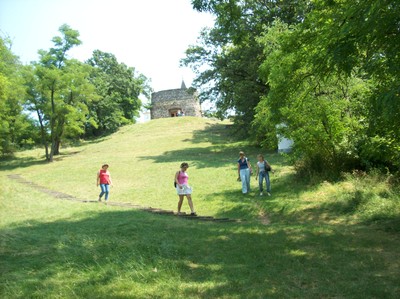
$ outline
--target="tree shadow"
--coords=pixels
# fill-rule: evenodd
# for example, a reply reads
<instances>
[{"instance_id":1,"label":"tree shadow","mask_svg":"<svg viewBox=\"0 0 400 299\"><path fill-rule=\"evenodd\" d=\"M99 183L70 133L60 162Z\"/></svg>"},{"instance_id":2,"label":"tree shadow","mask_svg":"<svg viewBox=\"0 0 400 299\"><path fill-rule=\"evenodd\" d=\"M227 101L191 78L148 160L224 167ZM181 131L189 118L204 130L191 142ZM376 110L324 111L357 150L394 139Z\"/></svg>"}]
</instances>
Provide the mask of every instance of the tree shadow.
<instances>
[{"instance_id":1,"label":"tree shadow","mask_svg":"<svg viewBox=\"0 0 400 299\"><path fill-rule=\"evenodd\" d=\"M36 165L42 165L48 163L45 159L44 154L43 157L39 158L33 157L20 157L22 158L15 157L1 160L0 170L2 171L13 170L19 168L25 168Z\"/></svg>"},{"instance_id":2,"label":"tree shadow","mask_svg":"<svg viewBox=\"0 0 400 299\"><path fill-rule=\"evenodd\" d=\"M172 162L179 163L183 161L193 161L193 164L190 166L195 166L198 168L216 168L225 166L236 163L236 159L230 159L236 151L227 145L214 145L216 146L202 147L195 147L178 150L167 151L159 155L149 156L138 156L142 160L151 160L155 163L167 163Z\"/></svg>"},{"instance_id":3,"label":"tree shadow","mask_svg":"<svg viewBox=\"0 0 400 299\"><path fill-rule=\"evenodd\" d=\"M18 168L25 168L36 165L43 165L49 163L46 159L45 155L43 155L39 157L15 157L7 159L1 160L0 170L8 171L17 169ZM53 158L53 162L61 161L72 156L80 153L82 151L73 151L71 152L67 152L61 153Z\"/></svg>"},{"instance_id":4,"label":"tree shadow","mask_svg":"<svg viewBox=\"0 0 400 299\"><path fill-rule=\"evenodd\" d=\"M373 225L375 228L390 232L396 233L400 232L400 214L394 209L391 213L386 210L382 210L381 212L372 210L367 213L362 210L367 209L372 209L367 207L369 199L375 195L371 191L367 190L356 190L351 192L346 196L339 199L337 198L333 198L322 203L318 206L315 206L302 211L305 215L312 215L313 221L322 221L333 220L344 216L348 219L347 222L355 222L366 225ZM302 219L302 215L299 213L293 213L298 219Z\"/></svg>"},{"instance_id":5,"label":"tree shadow","mask_svg":"<svg viewBox=\"0 0 400 299\"><path fill-rule=\"evenodd\" d=\"M43 154L37 157L30 156L26 157L17 157L13 156L0 159L1 164L0 165L0 170L8 171L13 170L19 168L24 168L36 165L42 165L48 163L45 156L45 151L43 147ZM67 150L71 147L77 148L81 148L90 144L94 144L102 142L110 138L111 137L104 136L97 139L93 139L82 142L78 141L70 144L66 148L61 150L60 154L53 157L54 162L65 160L64 159L80 153L84 150L83 149L71 151Z\"/></svg>"},{"instance_id":6,"label":"tree shadow","mask_svg":"<svg viewBox=\"0 0 400 299\"><path fill-rule=\"evenodd\" d=\"M392 251L398 244L383 243L365 235L354 239L354 232L340 227L333 228L293 227L274 225L262 229L255 225L201 223L174 218L147 214L139 211L109 211L97 214L87 213L84 219L75 221L61 220L46 223L29 221L0 230L2 250L0 251L1 275L0 283L1 291L6 297L17 293L19 298L38 297L125 298L282 298L300 297L305 298L360 297L392 297L396 291L395 286L399 276L398 268L390 270L381 255L382 247L388 245Z\"/></svg>"},{"instance_id":7,"label":"tree shadow","mask_svg":"<svg viewBox=\"0 0 400 299\"><path fill-rule=\"evenodd\" d=\"M236 141L232 128L233 124L212 123L208 123L204 129L200 130L194 130L192 138L183 140L185 142L189 142L194 144L208 142L212 144L224 144Z\"/></svg>"},{"instance_id":8,"label":"tree shadow","mask_svg":"<svg viewBox=\"0 0 400 299\"><path fill-rule=\"evenodd\" d=\"M229 124L210 124L204 129L194 131L192 138L185 139L183 142L190 143L194 145L202 143L210 143L210 146L202 147L186 147L183 149L167 151L159 155L147 156L138 157L143 160L151 160L155 163L168 163L172 162L177 163L184 161L192 161L197 168L216 168L231 165L236 168L240 150L245 150L247 156L251 162L255 164L257 160L256 156L264 150L250 144L245 140L239 144L232 134ZM284 158L279 154L270 152L267 156L269 162L276 167L285 166Z\"/></svg>"}]
</instances>

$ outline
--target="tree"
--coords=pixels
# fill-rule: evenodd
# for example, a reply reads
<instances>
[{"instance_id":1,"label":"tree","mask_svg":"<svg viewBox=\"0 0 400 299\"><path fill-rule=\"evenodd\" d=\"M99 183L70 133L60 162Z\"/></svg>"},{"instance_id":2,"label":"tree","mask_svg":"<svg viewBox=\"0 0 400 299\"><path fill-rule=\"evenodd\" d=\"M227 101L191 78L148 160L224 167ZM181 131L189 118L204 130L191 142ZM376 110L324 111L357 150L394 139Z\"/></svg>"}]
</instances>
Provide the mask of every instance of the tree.
<instances>
[{"instance_id":1,"label":"tree","mask_svg":"<svg viewBox=\"0 0 400 299\"><path fill-rule=\"evenodd\" d=\"M29 116L23 113L23 99L24 89L22 79L20 73L21 65L17 57L10 51L11 43L5 38L0 37L0 151L1 155L11 154L20 147L25 145L34 143L36 140L36 135L34 132L34 123L29 117Z\"/></svg>"},{"instance_id":2,"label":"tree","mask_svg":"<svg viewBox=\"0 0 400 299\"><path fill-rule=\"evenodd\" d=\"M40 136L42 145L45 147L45 156L48 161L50 156L49 149L49 145L50 139L47 133L49 130L48 120L48 116L46 112L48 109L48 102L46 97L43 97L41 92L39 88L40 84L38 77L35 74L35 69L33 65L25 66L23 74L24 78L24 82L26 87L26 99L25 106L27 110L35 114L37 118L39 124Z\"/></svg>"},{"instance_id":3,"label":"tree","mask_svg":"<svg viewBox=\"0 0 400 299\"><path fill-rule=\"evenodd\" d=\"M107 133L113 132L122 125L133 123L138 115L141 106L140 95L150 96L151 89L149 87L147 78L141 74L136 74L135 69L119 62L113 54L95 50L92 57L86 63L92 67L90 80L94 85L100 97L97 101L92 101L89 106L90 112L89 119L93 120L92 124L88 124L86 128L86 136L98 136ZM93 123L97 124L95 127Z\"/></svg>"},{"instance_id":4,"label":"tree","mask_svg":"<svg viewBox=\"0 0 400 299\"><path fill-rule=\"evenodd\" d=\"M373 92L368 99L368 129L359 147L361 158L367 166L385 166L391 169L398 169L400 158L400 83L398 79L400 75L400 26L400 3L396 1L385 0L381 1L368 0L364 1L353 1L348 0L335 2L329 1L315 1L316 9L306 20L303 30L312 33L318 30L319 34L314 36L315 44L320 44L326 51L326 56L322 59L317 61L316 67L327 74L334 72L343 72L348 76L358 76L373 85ZM309 38L310 34L304 37Z\"/></svg>"},{"instance_id":5,"label":"tree","mask_svg":"<svg viewBox=\"0 0 400 299\"><path fill-rule=\"evenodd\" d=\"M192 3L195 10L213 13L216 17L214 28L202 31L199 44L188 48L186 52L186 58L182 59L182 64L191 67L198 74L194 82L197 88L201 91L200 100L213 100L216 104L221 118L225 116L227 111L234 110L236 114L235 122L244 134L248 134L254 115L254 109L262 96L269 92L269 87L259 75L259 66L265 58L262 47L257 41L265 26L269 26L278 16L288 23L298 23L303 19L308 6L307 1L264 1L254 0L240 1L218 0L193 0Z\"/></svg>"},{"instance_id":6,"label":"tree","mask_svg":"<svg viewBox=\"0 0 400 299\"><path fill-rule=\"evenodd\" d=\"M308 13L301 24L291 26L278 22L267 30L260 42L264 45L266 59L261 67L262 75L272 89L257 106L256 124L286 124L282 127L286 136L295 139L295 154L297 161L302 161L305 169L320 172L333 171L337 173L355 167L365 167L371 165L383 165L392 169L399 165L399 117L400 105L398 99L399 82L393 79L399 75L398 68L391 64L399 65L398 53L399 29L398 24L399 6L387 1L377 3L353 1L314 1L312 11ZM370 26L382 22L386 26ZM376 45L376 40L382 42Z\"/></svg>"},{"instance_id":7,"label":"tree","mask_svg":"<svg viewBox=\"0 0 400 299\"><path fill-rule=\"evenodd\" d=\"M84 127L87 122L87 116L89 112L87 105L97 97L94 88L91 84L88 79L91 67L76 60L68 59L67 53L71 48L80 44L79 36L79 32L70 28L68 25L62 25L59 29L62 36L57 36L53 38L55 47L47 51L39 50L40 60L32 65L33 75L27 75L28 101L28 106L30 110L36 111L41 128L42 137L46 150L46 159L51 162L53 161L53 156L59 154L60 146L62 138L75 137L84 132ZM49 152L47 142L50 138L50 150ZM50 136L47 136L49 131Z\"/></svg>"},{"instance_id":8,"label":"tree","mask_svg":"<svg viewBox=\"0 0 400 299\"><path fill-rule=\"evenodd\" d=\"M354 167L385 166L392 170L400 167L400 86L399 82L400 72L400 29L399 24L400 2L387 0L379 1L368 0L364 1L340 0L293 1L255 0L234 1L226 0L192 0L195 10L209 12L216 16L216 22L213 28L202 32L199 44L188 49L182 63L191 66L198 74L195 81L199 89L203 88L201 96L215 101L221 115L230 108L236 111L235 122L248 132L250 119L260 144L271 146L276 140L276 126L280 127L279 132L295 140L294 157L307 169L320 172L326 170L337 173Z\"/></svg>"}]
</instances>

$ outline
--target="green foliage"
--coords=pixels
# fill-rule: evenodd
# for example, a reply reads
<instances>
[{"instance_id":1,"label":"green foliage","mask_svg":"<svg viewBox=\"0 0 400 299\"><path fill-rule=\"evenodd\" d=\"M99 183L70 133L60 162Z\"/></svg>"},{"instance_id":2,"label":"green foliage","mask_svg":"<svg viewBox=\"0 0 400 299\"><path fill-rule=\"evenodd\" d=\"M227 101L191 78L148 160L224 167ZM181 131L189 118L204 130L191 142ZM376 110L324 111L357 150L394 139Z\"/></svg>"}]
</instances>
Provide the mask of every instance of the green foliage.
<instances>
[{"instance_id":1,"label":"green foliage","mask_svg":"<svg viewBox=\"0 0 400 299\"><path fill-rule=\"evenodd\" d=\"M333 2L329 1L317 1L315 10L309 16L302 28L306 41L313 40L314 47L326 51L325 55L313 55L315 65L314 69L324 76L334 73L345 72L348 76L361 78L372 83L373 92L369 95L367 105L368 113L366 119L368 130L364 136L365 147L360 143L361 152L366 154L361 158L368 164L381 165L397 169L400 165L397 161L400 136L399 116L400 110L399 83L397 79L400 75L399 67L400 63L399 53L400 35L398 24L400 12L400 6L397 2L389 1L369 1L360 2L350 1ZM377 156L388 155L395 160L375 158L369 159L376 154L372 150L377 139L381 146L386 148L384 154Z\"/></svg>"},{"instance_id":2,"label":"green foliage","mask_svg":"<svg viewBox=\"0 0 400 299\"><path fill-rule=\"evenodd\" d=\"M23 113L23 96L24 92L23 83L20 73L21 65L17 57L9 50L9 41L5 38L0 37L0 156L12 154L16 150L36 141L37 137L35 133L34 124L27 115Z\"/></svg>"},{"instance_id":3,"label":"green foliage","mask_svg":"<svg viewBox=\"0 0 400 299\"><path fill-rule=\"evenodd\" d=\"M355 168L388 167L392 172L399 168L400 131L399 68L400 37L399 26L400 5L393 1L347 1L318 0L310 2L304 1L249 1L200 0L191 2L196 10L210 12L216 16L214 28L203 31L199 44L188 49L183 63L191 66L198 72L197 83L203 85L203 97L216 101L219 115L223 114L230 109L236 112L235 122L248 134L250 125L258 143L271 149L276 147L276 132L295 141L293 156L301 170L337 176L340 172Z\"/></svg>"},{"instance_id":4,"label":"green foliage","mask_svg":"<svg viewBox=\"0 0 400 299\"><path fill-rule=\"evenodd\" d=\"M264 45L266 58L260 69L271 90L258 105L255 124L263 122L265 113L268 117L267 121L276 124L285 124L279 132L295 141L294 155L300 170L305 169L311 172L324 173L338 173L355 168L383 165L394 169L398 165L398 130L397 121L393 117L398 111L396 96L392 91L387 108L380 110L382 89L388 78L376 76L376 71L371 69L364 61L368 56L387 55L384 51L365 47L372 42L363 35L365 26L353 21L361 16L372 22L369 18L376 17L374 9L383 9L382 6L368 8L362 3L351 1L334 2L330 1L316 1L312 11L308 13L304 23L291 27L279 21L272 27L266 28L266 34L258 40ZM392 13L397 8L385 2L390 9L390 21L385 21L388 28L396 27ZM366 9L366 15L358 13ZM386 113L388 107L392 113ZM387 50L386 45L381 45Z\"/></svg>"},{"instance_id":5,"label":"green foliage","mask_svg":"<svg viewBox=\"0 0 400 299\"><path fill-rule=\"evenodd\" d=\"M64 24L59 28L60 36L53 37L54 46L48 50L39 50L39 60L23 67L7 47L9 42L5 39L0 38L0 149L1 155L9 154L18 148L42 144L45 149L46 160L53 161L53 157L60 153L61 144L77 140L84 136L91 137L114 131L121 126L133 123L141 106L139 96L143 95L149 98L151 91L148 80L143 74L136 74L134 69L118 62L114 55L96 50L92 59L87 64L68 57L69 51L74 47L80 45L79 32Z\"/></svg>"},{"instance_id":6,"label":"green foliage","mask_svg":"<svg viewBox=\"0 0 400 299\"><path fill-rule=\"evenodd\" d=\"M352 184L353 189L342 193L341 196L336 198L337 205L335 212L342 213L347 213L356 217L361 221L370 225L374 225L382 227L386 230L400 232L400 201L398 195L399 191L398 176L389 175L375 169L371 171L367 174L361 171L356 171L345 175L345 182ZM391 183L395 180L395 184Z\"/></svg>"},{"instance_id":7,"label":"green foliage","mask_svg":"<svg viewBox=\"0 0 400 299\"><path fill-rule=\"evenodd\" d=\"M97 98L94 87L88 80L91 69L91 67L78 61L67 58L67 53L71 48L80 44L79 33L71 28L67 25L62 25L59 30L62 35L52 38L55 46L48 51L40 50L40 61L33 64L31 68L26 68L27 104L28 109L36 112L41 129L42 141L46 151L46 159L53 162L53 156L58 155L62 140L68 138L76 138L84 133L84 128L87 123L87 115L89 114L88 103Z\"/></svg>"},{"instance_id":8,"label":"green foliage","mask_svg":"<svg viewBox=\"0 0 400 299\"><path fill-rule=\"evenodd\" d=\"M263 31L264 26L272 23L275 18L280 17L290 23L297 23L301 20L308 5L306 1L258 1L251 0L247 1L221 1L192 1L193 6L196 10L209 12L216 16L216 20L214 28L202 31L199 44L188 48L186 52L186 58L182 60L182 64L192 67L197 73L197 77L194 82L200 91L200 99L214 101L218 110L218 116L223 119L231 110L235 112L234 120L237 127L237 132L244 136L249 136L249 131L255 114L254 109L257 105L261 96L269 92L269 87L263 79L258 74L259 66L265 58L262 47L256 40Z\"/></svg>"},{"instance_id":9,"label":"green foliage","mask_svg":"<svg viewBox=\"0 0 400 299\"><path fill-rule=\"evenodd\" d=\"M148 80L143 74L136 74L135 69L118 62L116 57L112 54L95 50L91 59L86 63L92 67L90 80L96 88L99 99L90 103L89 108L90 112L89 119L93 120L93 124L88 123L86 127L86 136L98 136L107 133L115 132L118 128L124 125L134 123L141 107L141 102L139 98L141 95L150 96L151 90L148 84Z\"/></svg>"},{"instance_id":10,"label":"green foliage","mask_svg":"<svg viewBox=\"0 0 400 299\"><path fill-rule=\"evenodd\" d=\"M261 73L269 83L272 91L258 104L255 125L265 123L271 127L278 127L278 133L294 141L293 154L296 158L299 171L304 168L308 171L315 171L319 173L330 172L338 174L349 167L351 169L357 166L358 150L357 146L359 138L363 135L366 129L366 124L358 120L366 118L365 99L370 93L369 87L363 80L334 74L324 77L314 70L314 53L310 48L310 44L302 44L297 28L290 28L281 22L277 22L275 26L269 29L267 34L258 40L265 45L267 58L261 67Z\"/></svg>"}]
</instances>

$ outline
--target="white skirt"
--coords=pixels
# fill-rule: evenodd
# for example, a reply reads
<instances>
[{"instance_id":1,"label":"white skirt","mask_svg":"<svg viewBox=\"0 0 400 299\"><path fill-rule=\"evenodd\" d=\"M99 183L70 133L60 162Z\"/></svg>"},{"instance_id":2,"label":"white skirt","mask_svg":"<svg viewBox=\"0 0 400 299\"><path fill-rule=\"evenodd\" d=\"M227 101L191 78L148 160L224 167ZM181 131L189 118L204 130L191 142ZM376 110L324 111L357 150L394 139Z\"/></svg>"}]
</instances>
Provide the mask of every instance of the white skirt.
<instances>
[{"instance_id":1,"label":"white skirt","mask_svg":"<svg viewBox=\"0 0 400 299\"><path fill-rule=\"evenodd\" d=\"M191 187L187 185L182 185L181 187L183 188L180 188L177 184L176 190L178 195L185 195L190 194L188 195L192 194L192 187Z\"/></svg>"}]
</instances>

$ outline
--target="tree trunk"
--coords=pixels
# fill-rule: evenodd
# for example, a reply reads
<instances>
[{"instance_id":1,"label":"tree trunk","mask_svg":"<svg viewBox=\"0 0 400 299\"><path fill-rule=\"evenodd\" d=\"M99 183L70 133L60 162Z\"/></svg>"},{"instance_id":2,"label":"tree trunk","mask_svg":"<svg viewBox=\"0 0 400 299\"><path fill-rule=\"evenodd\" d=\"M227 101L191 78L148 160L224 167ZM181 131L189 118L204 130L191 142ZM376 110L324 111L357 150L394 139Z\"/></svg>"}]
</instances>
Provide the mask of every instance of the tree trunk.
<instances>
[{"instance_id":1,"label":"tree trunk","mask_svg":"<svg viewBox=\"0 0 400 299\"><path fill-rule=\"evenodd\" d=\"M50 152L50 153L48 161L51 162L53 162L54 150L54 146L52 141Z\"/></svg>"},{"instance_id":2,"label":"tree trunk","mask_svg":"<svg viewBox=\"0 0 400 299\"><path fill-rule=\"evenodd\" d=\"M65 121L65 119L62 115L62 117L59 117L58 125L57 126L55 138L55 142L54 155L58 155L60 154L61 138L63 134Z\"/></svg>"},{"instance_id":3,"label":"tree trunk","mask_svg":"<svg viewBox=\"0 0 400 299\"><path fill-rule=\"evenodd\" d=\"M55 90L55 82L54 80L53 85L51 91L51 110L52 112L50 117L50 121L51 141L51 147L49 159L49 162L53 162L53 158L54 154L56 137L55 126L55 120L56 116L55 109L55 102L54 98Z\"/></svg>"},{"instance_id":4,"label":"tree trunk","mask_svg":"<svg viewBox=\"0 0 400 299\"><path fill-rule=\"evenodd\" d=\"M48 144L46 136L45 126L44 125L42 116L39 109L36 110L39 121L40 127L41 136L42 142L45 148L45 156L47 161L49 161L49 155Z\"/></svg>"},{"instance_id":5,"label":"tree trunk","mask_svg":"<svg viewBox=\"0 0 400 299\"><path fill-rule=\"evenodd\" d=\"M59 155L60 153L60 149L61 141L57 138L56 142L55 143L54 155Z\"/></svg>"}]
</instances>

